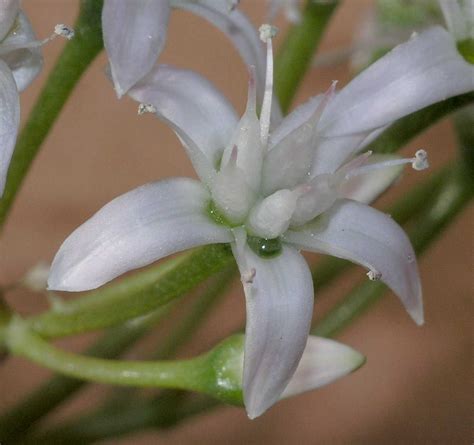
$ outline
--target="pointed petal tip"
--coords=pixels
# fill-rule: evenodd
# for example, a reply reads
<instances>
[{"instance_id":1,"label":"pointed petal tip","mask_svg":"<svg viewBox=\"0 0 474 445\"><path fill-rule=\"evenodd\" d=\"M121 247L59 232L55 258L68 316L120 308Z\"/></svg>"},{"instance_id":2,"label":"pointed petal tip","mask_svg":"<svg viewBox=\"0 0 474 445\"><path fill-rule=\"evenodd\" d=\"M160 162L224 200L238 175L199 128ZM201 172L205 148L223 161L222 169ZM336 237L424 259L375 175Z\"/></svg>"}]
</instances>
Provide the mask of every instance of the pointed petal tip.
<instances>
[{"instance_id":1,"label":"pointed petal tip","mask_svg":"<svg viewBox=\"0 0 474 445\"><path fill-rule=\"evenodd\" d=\"M268 403L268 400L265 404L263 398L259 398L258 400L254 399L250 401L246 400L245 405L247 415L250 420L253 420L265 413L275 402Z\"/></svg>"},{"instance_id":2,"label":"pointed petal tip","mask_svg":"<svg viewBox=\"0 0 474 445\"><path fill-rule=\"evenodd\" d=\"M409 312L410 317L411 317L418 327L419 326L423 326L425 322L424 318L424 314L423 307L421 307L410 311Z\"/></svg>"}]
</instances>

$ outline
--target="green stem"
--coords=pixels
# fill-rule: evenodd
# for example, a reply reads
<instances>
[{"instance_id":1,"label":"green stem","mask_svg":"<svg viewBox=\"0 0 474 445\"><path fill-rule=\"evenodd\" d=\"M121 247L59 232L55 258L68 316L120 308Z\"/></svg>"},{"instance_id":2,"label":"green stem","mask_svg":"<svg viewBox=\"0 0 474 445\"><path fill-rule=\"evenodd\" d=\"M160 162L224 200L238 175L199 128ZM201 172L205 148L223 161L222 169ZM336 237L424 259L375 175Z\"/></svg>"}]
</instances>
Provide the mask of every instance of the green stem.
<instances>
[{"instance_id":1,"label":"green stem","mask_svg":"<svg viewBox=\"0 0 474 445\"><path fill-rule=\"evenodd\" d=\"M166 304L173 299L188 291L201 282L234 261L228 245L211 245L184 254L152 269L138 273L120 282L92 292L81 298L63 303L44 313L26 320L32 329L44 338L62 337L116 325L128 320L148 313Z\"/></svg>"},{"instance_id":2,"label":"green stem","mask_svg":"<svg viewBox=\"0 0 474 445\"><path fill-rule=\"evenodd\" d=\"M19 137L10 165L4 194L0 201L0 228L4 224L8 213L26 175L38 151L79 79L103 47L101 29L101 18L102 0L82 0L80 12L74 26L75 37L67 43L55 66L50 74L42 91Z\"/></svg>"},{"instance_id":3,"label":"green stem","mask_svg":"<svg viewBox=\"0 0 474 445\"><path fill-rule=\"evenodd\" d=\"M323 35L329 21L337 6L337 2L333 2L325 4L308 1L300 23L291 27L282 46L275 60L275 90L284 114L287 112L296 93L298 87L312 62L312 58Z\"/></svg>"},{"instance_id":4,"label":"green stem","mask_svg":"<svg viewBox=\"0 0 474 445\"><path fill-rule=\"evenodd\" d=\"M82 380L74 379L61 375L56 375L35 390L6 413L0 417L0 438L8 443L15 443L39 420L76 392L86 383ZM86 355L111 359L116 358L143 336L155 324L169 312L171 305L169 304L146 316L110 330L86 351Z\"/></svg>"},{"instance_id":5,"label":"green stem","mask_svg":"<svg viewBox=\"0 0 474 445\"><path fill-rule=\"evenodd\" d=\"M7 333L7 345L13 354L22 356L47 368L71 377L108 384L128 386L174 388L192 390L200 390L200 383L203 379L203 359L199 357L191 360L152 362L131 361L127 362L102 359L83 356L64 351L51 345L29 330L28 325L22 320L16 319L10 323Z\"/></svg>"},{"instance_id":6,"label":"green stem","mask_svg":"<svg viewBox=\"0 0 474 445\"><path fill-rule=\"evenodd\" d=\"M417 254L421 254L465 207L473 197L473 191L472 184L467 184L465 175L460 174L458 165L451 173L441 189L431 202L429 210L418 219L416 226L410 234L410 238ZM379 282L365 281L354 289L319 322L312 331L312 334L327 337L334 336L347 326L356 318L360 316L377 301L382 297L386 290L386 286Z\"/></svg>"}]
</instances>

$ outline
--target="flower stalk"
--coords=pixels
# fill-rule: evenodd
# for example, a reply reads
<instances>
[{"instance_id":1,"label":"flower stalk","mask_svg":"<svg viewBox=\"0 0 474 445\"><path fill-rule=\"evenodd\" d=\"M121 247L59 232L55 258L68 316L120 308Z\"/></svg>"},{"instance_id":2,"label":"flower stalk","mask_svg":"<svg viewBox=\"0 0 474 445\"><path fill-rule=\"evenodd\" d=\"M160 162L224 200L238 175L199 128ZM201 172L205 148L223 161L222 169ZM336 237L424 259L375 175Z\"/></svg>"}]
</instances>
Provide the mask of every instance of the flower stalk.
<instances>
[{"instance_id":1,"label":"flower stalk","mask_svg":"<svg viewBox=\"0 0 474 445\"><path fill-rule=\"evenodd\" d=\"M292 26L288 33L275 61L275 91L280 103L283 113L287 112L296 93L298 87L311 64L312 59L314 54L326 28L327 24L338 6L338 2L319 3L308 1L300 22Z\"/></svg>"}]
</instances>

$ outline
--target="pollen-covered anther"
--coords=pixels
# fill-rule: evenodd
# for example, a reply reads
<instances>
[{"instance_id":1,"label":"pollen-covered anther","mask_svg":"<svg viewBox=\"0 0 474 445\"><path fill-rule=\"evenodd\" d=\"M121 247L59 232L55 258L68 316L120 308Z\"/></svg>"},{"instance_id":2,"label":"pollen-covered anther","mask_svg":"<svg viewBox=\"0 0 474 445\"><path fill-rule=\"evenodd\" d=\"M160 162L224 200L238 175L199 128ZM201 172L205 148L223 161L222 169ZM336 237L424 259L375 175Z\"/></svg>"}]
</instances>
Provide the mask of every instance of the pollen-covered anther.
<instances>
[{"instance_id":1,"label":"pollen-covered anther","mask_svg":"<svg viewBox=\"0 0 474 445\"><path fill-rule=\"evenodd\" d=\"M368 278L372 281L378 281L381 279L382 275L382 273L376 270L369 270L367 273Z\"/></svg>"},{"instance_id":2,"label":"pollen-covered anther","mask_svg":"<svg viewBox=\"0 0 474 445\"><path fill-rule=\"evenodd\" d=\"M260 39L265 43L266 43L271 39L275 37L278 32L278 28L272 25L268 24L264 24L259 27Z\"/></svg>"},{"instance_id":3,"label":"pollen-covered anther","mask_svg":"<svg viewBox=\"0 0 474 445\"><path fill-rule=\"evenodd\" d=\"M143 115L149 113L156 113L157 111L156 107L152 104L148 103L140 103L137 111L138 115Z\"/></svg>"},{"instance_id":4,"label":"pollen-covered anther","mask_svg":"<svg viewBox=\"0 0 474 445\"><path fill-rule=\"evenodd\" d=\"M64 24L56 24L54 28L54 34L58 36L62 36L68 40L70 40L74 37L75 33L73 29Z\"/></svg>"},{"instance_id":5,"label":"pollen-covered anther","mask_svg":"<svg viewBox=\"0 0 474 445\"><path fill-rule=\"evenodd\" d=\"M426 151L422 149L420 149L415 153L415 157L413 158L412 167L413 169L418 171L423 170L429 168L428 155Z\"/></svg>"}]
</instances>

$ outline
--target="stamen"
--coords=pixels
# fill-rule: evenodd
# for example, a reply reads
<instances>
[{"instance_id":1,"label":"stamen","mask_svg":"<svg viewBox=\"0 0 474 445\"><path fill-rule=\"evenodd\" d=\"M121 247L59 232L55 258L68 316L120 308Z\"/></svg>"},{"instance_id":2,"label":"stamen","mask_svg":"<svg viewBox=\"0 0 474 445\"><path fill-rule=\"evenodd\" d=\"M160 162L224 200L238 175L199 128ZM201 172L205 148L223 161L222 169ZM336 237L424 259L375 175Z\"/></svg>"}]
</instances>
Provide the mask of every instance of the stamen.
<instances>
[{"instance_id":1,"label":"stamen","mask_svg":"<svg viewBox=\"0 0 474 445\"><path fill-rule=\"evenodd\" d=\"M156 113L157 111L156 107L153 104L149 103L140 103L138 107L137 113L141 116L147 113Z\"/></svg>"},{"instance_id":2,"label":"stamen","mask_svg":"<svg viewBox=\"0 0 474 445\"><path fill-rule=\"evenodd\" d=\"M266 72L265 89L260 116L261 138L262 145L266 146L268 140L270 125L271 112L273 89L273 61L272 38L277 34L277 28L268 24L264 24L259 28L261 40L267 44Z\"/></svg>"},{"instance_id":3,"label":"stamen","mask_svg":"<svg viewBox=\"0 0 474 445\"><path fill-rule=\"evenodd\" d=\"M317 107L312 116L310 120L312 127L316 128L323 113L326 107L333 98L335 94L338 81L332 81L331 85L328 89L324 94L320 104Z\"/></svg>"},{"instance_id":4,"label":"stamen","mask_svg":"<svg viewBox=\"0 0 474 445\"><path fill-rule=\"evenodd\" d=\"M256 114L256 69L254 65L250 65L249 68L248 92L248 95L246 111L249 112L255 112Z\"/></svg>"},{"instance_id":5,"label":"stamen","mask_svg":"<svg viewBox=\"0 0 474 445\"><path fill-rule=\"evenodd\" d=\"M412 164L412 168L418 171L426 169L429 167L428 156L427 152L425 150L421 149L415 153L415 156Z\"/></svg>"},{"instance_id":6,"label":"stamen","mask_svg":"<svg viewBox=\"0 0 474 445\"><path fill-rule=\"evenodd\" d=\"M5 44L0 46L0 55L3 55L13 51L23 49L38 48L60 36L70 40L74 37L74 31L70 28L63 24L57 24L54 29L54 32L48 37L42 40L35 40L27 42L16 44Z\"/></svg>"},{"instance_id":7,"label":"stamen","mask_svg":"<svg viewBox=\"0 0 474 445\"><path fill-rule=\"evenodd\" d=\"M365 174L371 171L380 169L393 167L398 165L411 164L413 169L418 171L423 170L429 167L427 151L423 150L418 150L413 158L408 158L394 159L376 163L354 168L347 172L345 176L346 180L355 176L358 176L362 174ZM346 170L344 165L343 169L344 168Z\"/></svg>"}]
</instances>

